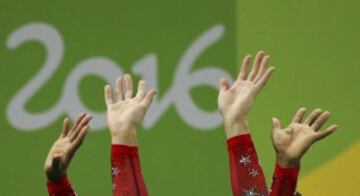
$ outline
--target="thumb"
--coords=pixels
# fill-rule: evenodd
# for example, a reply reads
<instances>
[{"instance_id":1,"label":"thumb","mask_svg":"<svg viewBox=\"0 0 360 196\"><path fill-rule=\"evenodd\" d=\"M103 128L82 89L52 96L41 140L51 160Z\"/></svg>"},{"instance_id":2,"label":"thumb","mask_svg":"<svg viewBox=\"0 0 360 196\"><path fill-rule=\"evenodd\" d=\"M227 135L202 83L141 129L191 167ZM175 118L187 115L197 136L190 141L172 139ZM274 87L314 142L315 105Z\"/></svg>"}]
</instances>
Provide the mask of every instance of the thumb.
<instances>
[{"instance_id":1,"label":"thumb","mask_svg":"<svg viewBox=\"0 0 360 196\"><path fill-rule=\"evenodd\" d=\"M280 129L281 129L281 124L279 119L274 117L273 119L272 117L273 130Z\"/></svg>"},{"instance_id":2,"label":"thumb","mask_svg":"<svg viewBox=\"0 0 360 196\"><path fill-rule=\"evenodd\" d=\"M220 92L223 92L229 89L229 82L225 79L227 78L221 78L219 81L219 88Z\"/></svg>"},{"instance_id":3,"label":"thumb","mask_svg":"<svg viewBox=\"0 0 360 196\"><path fill-rule=\"evenodd\" d=\"M153 98L157 93L157 91L153 89L149 91L148 91L146 95L145 96L144 100L143 101L147 108L148 107L149 107L152 102Z\"/></svg>"}]
</instances>

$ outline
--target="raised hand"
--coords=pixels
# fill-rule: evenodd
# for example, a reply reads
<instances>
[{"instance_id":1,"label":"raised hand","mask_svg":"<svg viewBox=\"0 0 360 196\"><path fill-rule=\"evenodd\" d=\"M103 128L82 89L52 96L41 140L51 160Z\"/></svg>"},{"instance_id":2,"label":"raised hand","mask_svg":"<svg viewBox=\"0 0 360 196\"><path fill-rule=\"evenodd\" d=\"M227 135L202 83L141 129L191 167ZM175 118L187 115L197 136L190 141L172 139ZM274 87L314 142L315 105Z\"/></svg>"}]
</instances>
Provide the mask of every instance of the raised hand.
<instances>
[{"instance_id":1,"label":"raised hand","mask_svg":"<svg viewBox=\"0 0 360 196\"><path fill-rule=\"evenodd\" d=\"M231 86L225 78L220 79L219 84L220 86L218 98L218 104L219 110L223 117L227 138L230 138L234 136L243 134L248 133L248 126L246 121L246 117L251 107L254 100L266 83L270 78L275 68L268 66L270 56L261 50L256 56L250 74L249 71L250 55L247 55L244 59L242 65L241 70L236 81Z\"/></svg>"},{"instance_id":2,"label":"raised hand","mask_svg":"<svg viewBox=\"0 0 360 196\"><path fill-rule=\"evenodd\" d=\"M106 85L104 89L105 93L105 100L107 107L107 122L108 126L112 139L112 144L122 144L132 146L137 146L136 130L143 118L152 101L152 100L156 93L154 89L147 91L145 81L141 80L138 84L138 89L137 93L135 97L133 95L133 85L131 76L127 74L122 78L120 77L116 79L116 101L114 101L112 93L112 89L110 85Z\"/></svg>"},{"instance_id":3,"label":"raised hand","mask_svg":"<svg viewBox=\"0 0 360 196\"><path fill-rule=\"evenodd\" d=\"M329 119L330 115L329 111L324 111L320 109L313 110L310 114L304 121L302 120L306 110L305 108L300 108L297 112L292 121L286 128L281 128L281 125L279 119L273 117L273 126L272 139L274 147L277 153L277 162L283 167L294 167L300 165L300 159L309 148L312 144L328 136L334 132L339 127L336 125L332 125L327 128L323 131L320 131L321 126Z\"/></svg>"},{"instance_id":4,"label":"raised hand","mask_svg":"<svg viewBox=\"0 0 360 196\"><path fill-rule=\"evenodd\" d=\"M68 118L64 119L62 131L59 138L55 142L51 148L48 154L47 158L45 162L44 169L47 176L48 180L55 181L61 177L66 174L67 167L68 167L76 151L80 146L84 139L88 131L89 127L89 123L92 117L84 114L80 114L73 128L70 128L70 123Z\"/></svg>"}]
</instances>

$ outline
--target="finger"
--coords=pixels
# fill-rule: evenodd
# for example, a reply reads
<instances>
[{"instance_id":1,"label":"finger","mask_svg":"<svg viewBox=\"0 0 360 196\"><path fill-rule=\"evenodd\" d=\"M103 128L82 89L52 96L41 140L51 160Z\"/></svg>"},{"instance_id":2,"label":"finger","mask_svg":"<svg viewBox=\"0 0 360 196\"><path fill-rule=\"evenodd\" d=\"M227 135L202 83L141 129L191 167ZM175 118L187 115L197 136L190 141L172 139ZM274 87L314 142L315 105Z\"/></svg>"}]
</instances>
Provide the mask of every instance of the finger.
<instances>
[{"instance_id":1,"label":"finger","mask_svg":"<svg viewBox=\"0 0 360 196\"><path fill-rule=\"evenodd\" d=\"M256 83L258 90L261 90L266 84L271 77L274 71L275 71L275 67L270 67L264 74L261 79L258 79L260 80Z\"/></svg>"},{"instance_id":2,"label":"finger","mask_svg":"<svg viewBox=\"0 0 360 196\"><path fill-rule=\"evenodd\" d=\"M277 118L272 118L273 130L277 130L281 129L281 124L279 119Z\"/></svg>"},{"instance_id":3,"label":"finger","mask_svg":"<svg viewBox=\"0 0 360 196\"><path fill-rule=\"evenodd\" d=\"M262 60L258 73L255 78L254 81L255 83L259 81L267 70L268 68L268 63L270 59L270 56L268 55L266 55Z\"/></svg>"},{"instance_id":4,"label":"finger","mask_svg":"<svg viewBox=\"0 0 360 196\"><path fill-rule=\"evenodd\" d=\"M133 85L132 78L130 74L126 74L124 78L125 78L125 99L131 99L133 96Z\"/></svg>"},{"instance_id":5,"label":"finger","mask_svg":"<svg viewBox=\"0 0 360 196\"><path fill-rule=\"evenodd\" d=\"M112 89L110 85L106 85L104 88L104 92L105 102L108 107L110 104L113 104Z\"/></svg>"},{"instance_id":6,"label":"finger","mask_svg":"<svg viewBox=\"0 0 360 196\"><path fill-rule=\"evenodd\" d=\"M76 131L76 129L79 125L81 121L86 115L86 114L81 112L81 114L80 112L73 127L69 132L67 135L68 136L73 133L75 129Z\"/></svg>"},{"instance_id":7,"label":"finger","mask_svg":"<svg viewBox=\"0 0 360 196\"><path fill-rule=\"evenodd\" d=\"M326 129L327 130L321 131L316 133L315 137L315 141L317 141L325 138L333 133L337 130L339 126L337 125L331 125L331 126Z\"/></svg>"},{"instance_id":8,"label":"finger","mask_svg":"<svg viewBox=\"0 0 360 196\"><path fill-rule=\"evenodd\" d=\"M221 78L219 81L219 90L220 92L224 92L228 90L230 86L228 80L225 78Z\"/></svg>"},{"instance_id":9,"label":"finger","mask_svg":"<svg viewBox=\"0 0 360 196\"><path fill-rule=\"evenodd\" d=\"M261 62L263 57L264 57L265 53L266 52L260 51L259 51L256 56L253 64L252 69L250 73L248 78L247 79L251 81L253 81L255 77L256 76Z\"/></svg>"},{"instance_id":10,"label":"finger","mask_svg":"<svg viewBox=\"0 0 360 196\"><path fill-rule=\"evenodd\" d=\"M246 55L243 60L240 73L239 74L238 79L242 80L246 80L248 76L248 71L251 55Z\"/></svg>"},{"instance_id":11,"label":"finger","mask_svg":"<svg viewBox=\"0 0 360 196\"><path fill-rule=\"evenodd\" d=\"M144 105L147 107L149 107L149 105L150 105L152 101L154 96L157 94L156 90L153 89L147 92L145 98L143 100Z\"/></svg>"},{"instance_id":12,"label":"finger","mask_svg":"<svg viewBox=\"0 0 360 196\"><path fill-rule=\"evenodd\" d=\"M301 123L302 121L302 119L306 111L306 109L307 108L303 107L299 109L298 110L293 118L292 122L297 123Z\"/></svg>"},{"instance_id":13,"label":"finger","mask_svg":"<svg viewBox=\"0 0 360 196\"><path fill-rule=\"evenodd\" d=\"M70 128L70 123L68 118L65 118L63 122L63 126L61 135L59 136L62 137L66 137L69 132Z\"/></svg>"},{"instance_id":14,"label":"finger","mask_svg":"<svg viewBox=\"0 0 360 196\"><path fill-rule=\"evenodd\" d=\"M316 131L320 129L323 124L328 120L331 115L330 112L326 111L327 112L323 112L314 122L311 126L312 129Z\"/></svg>"},{"instance_id":15,"label":"finger","mask_svg":"<svg viewBox=\"0 0 360 196\"><path fill-rule=\"evenodd\" d=\"M319 108L318 108L314 110L313 110L307 118L305 119L304 124L311 125L319 116L322 112L323 111Z\"/></svg>"},{"instance_id":16,"label":"finger","mask_svg":"<svg viewBox=\"0 0 360 196\"><path fill-rule=\"evenodd\" d=\"M124 100L123 93L123 81L121 77L118 77L116 80L116 94L117 102Z\"/></svg>"},{"instance_id":17,"label":"finger","mask_svg":"<svg viewBox=\"0 0 360 196\"><path fill-rule=\"evenodd\" d=\"M140 100L143 100L146 94L146 82L144 80L141 80L140 82L139 80L137 93L136 97Z\"/></svg>"},{"instance_id":18,"label":"finger","mask_svg":"<svg viewBox=\"0 0 360 196\"><path fill-rule=\"evenodd\" d=\"M82 129L83 129L84 126L88 125L88 124L92 118L92 116L87 115L89 116L84 117L76 128L71 134L70 136L70 140L71 142L74 141L74 140Z\"/></svg>"},{"instance_id":19,"label":"finger","mask_svg":"<svg viewBox=\"0 0 360 196\"><path fill-rule=\"evenodd\" d=\"M87 125L92 118L93 117L89 115L85 115L80 121L78 121L76 126L70 134L69 137L70 137L70 141L74 141L73 140L77 135L78 133L83 127Z\"/></svg>"},{"instance_id":20,"label":"finger","mask_svg":"<svg viewBox=\"0 0 360 196\"><path fill-rule=\"evenodd\" d=\"M74 142L73 144L75 148L78 148L82 143L84 139L88 132L90 126L88 125L87 125L83 127L80 131L76 138L75 137Z\"/></svg>"}]
</instances>

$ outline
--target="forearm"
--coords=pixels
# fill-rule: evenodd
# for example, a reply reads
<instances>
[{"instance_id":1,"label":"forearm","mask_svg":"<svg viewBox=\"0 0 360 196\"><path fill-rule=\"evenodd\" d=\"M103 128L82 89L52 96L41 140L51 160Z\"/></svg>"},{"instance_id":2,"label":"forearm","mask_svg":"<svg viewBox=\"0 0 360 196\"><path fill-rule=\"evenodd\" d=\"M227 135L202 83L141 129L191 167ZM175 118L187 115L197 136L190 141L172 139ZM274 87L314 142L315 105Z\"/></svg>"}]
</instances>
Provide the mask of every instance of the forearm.
<instances>
[{"instance_id":1,"label":"forearm","mask_svg":"<svg viewBox=\"0 0 360 196\"><path fill-rule=\"evenodd\" d=\"M116 196L132 195L137 196L146 196L148 195L141 171L138 149L138 146L131 146L116 144L112 144L111 151L112 178L113 186L113 195Z\"/></svg>"},{"instance_id":2,"label":"forearm","mask_svg":"<svg viewBox=\"0 0 360 196\"><path fill-rule=\"evenodd\" d=\"M298 176L299 171L300 167L293 167L285 168L278 164L276 164L274 173L273 178L272 185L270 191L270 196L291 196L295 195Z\"/></svg>"},{"instance_id":3,"label":"forearm","mask_svg":"<svg viewBox=\"0 0 360 196\"><path fill-rule=\"evenodd\" d=\"M70 182L68 179L67 175L65 175L56 180L52 181L48 180L47 185L49 196L75 196L77 195L73 188L72 187Z\"/></svg>"},{"instance_id":4,"label":"forearm","mask_svg":"<svg viewBox=\"0 0 360 196\"><path fill-rule=\"evenodd\" d=\"M261 167L259 163L255 148L252 141L250 134L242 134L231 138L227 140L227 144L230 162L231 178L232 191L234 196L240 196L248 194L259 195L267 195L267 188L265 178Z\"/></svg>"}]
</instances>

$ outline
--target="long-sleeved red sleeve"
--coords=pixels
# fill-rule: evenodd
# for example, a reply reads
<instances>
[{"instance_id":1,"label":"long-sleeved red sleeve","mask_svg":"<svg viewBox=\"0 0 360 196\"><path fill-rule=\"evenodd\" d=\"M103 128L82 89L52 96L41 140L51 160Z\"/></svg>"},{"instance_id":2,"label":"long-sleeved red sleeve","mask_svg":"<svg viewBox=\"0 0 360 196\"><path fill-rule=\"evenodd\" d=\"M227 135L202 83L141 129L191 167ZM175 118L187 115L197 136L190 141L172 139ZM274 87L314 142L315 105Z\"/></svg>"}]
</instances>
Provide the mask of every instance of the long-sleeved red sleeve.
<instances>
[{"instance_id":1,"label":"long-sleeved red sleeve","mask_svg":"<svg viewBox=\"0 0 360 196\"><path fill-rule=\"evenodd\" d=\"M290 196L297 195L296 192L296 187L299 170L299 168L283 168L279 165L277 164L274 172L272 185L270 191L270 196Z\"/></svg>"},{"instance_id":2,"label":"long-sleeved red sleeve","mask_svg":"<svg viewBox=\"0 0 360 196\"><path fill-rule=\"evenodd\" d=\"M231 178L232 191L234 196L257 196L268 195L267 187L265 178L261 167L259 163L255 148L251 138L250 134L236 136L227 140L227 144L230 162Z\"/></svg>"},{"instance_id":3,"label":"long-sleeved red sleeve","mask_svg":"<svg viewBox=\"0 0 360 196\"><path fill-rule=\"evenodd\" d=\"M64 175L59 179L55 181L49 181L48 180L47 185L49 196L77 196L77 194L73 189L67 177L67 175Z\"/></svg>"},{"instance_id":4,"label":"long-sleeved red sleeve","mask_svg":"<svg viewBox=\"0 0 360 196\"><path fill-rule=\"evenodd\" d=\"M124 145L112 145L111 152L112 175L113 189L113 196L146 196L148 195L146 187L142 176L139 158L138 149L137 147L132 147Z\"/></svg>"}]
</instances>

